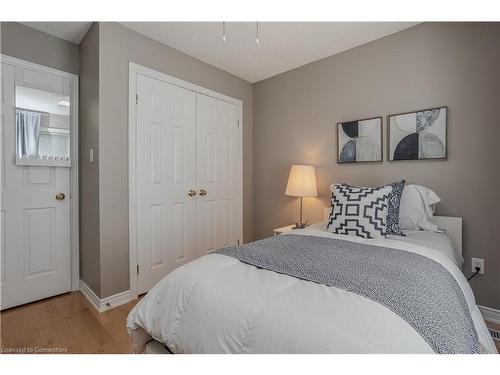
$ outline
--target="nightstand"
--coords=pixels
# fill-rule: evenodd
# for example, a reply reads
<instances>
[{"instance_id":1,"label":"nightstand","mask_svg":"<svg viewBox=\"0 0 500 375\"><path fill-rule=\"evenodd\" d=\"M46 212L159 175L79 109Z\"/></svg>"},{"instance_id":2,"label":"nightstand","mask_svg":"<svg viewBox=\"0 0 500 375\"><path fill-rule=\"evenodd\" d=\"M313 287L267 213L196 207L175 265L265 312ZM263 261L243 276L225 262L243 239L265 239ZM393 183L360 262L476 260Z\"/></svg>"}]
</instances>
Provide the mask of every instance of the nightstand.
<instances>
[{"instance_id":1,"label":"nightstand","mask_svg":"<svg viewBox=\"0 0 500 375\"><path fill-rule=\"evenodd\" d=\"M291 224L293 225L290 225L279 228L273 230L274 236L286 233L294 230L293 227L295 227L295 224Z\"/></svg>"}]
</instances>

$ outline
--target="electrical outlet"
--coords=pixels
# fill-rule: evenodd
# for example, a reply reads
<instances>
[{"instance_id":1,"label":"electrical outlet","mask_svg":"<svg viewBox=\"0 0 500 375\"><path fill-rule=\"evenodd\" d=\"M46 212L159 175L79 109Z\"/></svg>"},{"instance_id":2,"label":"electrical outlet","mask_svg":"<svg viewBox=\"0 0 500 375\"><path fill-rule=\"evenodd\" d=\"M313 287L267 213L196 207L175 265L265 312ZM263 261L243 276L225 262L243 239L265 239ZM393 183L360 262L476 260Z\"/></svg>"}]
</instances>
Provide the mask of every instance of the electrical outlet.
<instances>
[{"instance_id":1,"label":"electrical outlet","mask_svg":"<svg viewBox=\"0 0 500 375\"><path fill-rule=\"evenodd\" d=\"M94 162L94 149L92 146L89 150L89 160L91 163Z\"/></svg>"},{"instance_id":2,"label":"electrical outlet","mask_svg":"<svg viewBox=\"0 0 500 375\"><path fill-rule=\"evenodd\" d=\"M476 258L472 258L471 261L471 270L472 272L476 272L476 267L479 267L480 269L479 274L484 274L484 259Z\"/></svg>"}]
</instances>

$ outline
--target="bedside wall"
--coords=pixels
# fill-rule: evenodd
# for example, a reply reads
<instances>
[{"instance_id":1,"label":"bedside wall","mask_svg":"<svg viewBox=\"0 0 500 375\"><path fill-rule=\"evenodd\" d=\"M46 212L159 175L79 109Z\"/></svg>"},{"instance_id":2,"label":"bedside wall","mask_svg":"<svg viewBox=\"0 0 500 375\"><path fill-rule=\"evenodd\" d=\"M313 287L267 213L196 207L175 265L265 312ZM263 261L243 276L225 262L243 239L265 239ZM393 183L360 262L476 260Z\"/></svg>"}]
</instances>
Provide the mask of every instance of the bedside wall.
<instances>
[{"instance_id":1,"label":"bedside wall","mask_svg":"<svg viewBox=\"0 0 500 375\"><path fill-rule=\"evenodd\" d=\"M256 239L271 235L274 228L295 222L298 212L298 200L284 195L290 164L311 164L316 166L319 197L304 199L304 216L312 222L322 220L322 206L328 205L329 185L335 182L344 182L362 185L381 185L401 178L430 187L440 195L443 201L438 206L438 214L464 217L464 242L465 272L470 269L469 261L472 256L486 259L486 274L471 281L478 304L500 309L500 219L499 176L500 156L499 150L500 130L500 23L425 23L254 84L254 231ZM386 115L431 107L448 105L448 161L386 162ZM365 118L375 116L384 116L383 163L351 165L336 164L336 143L335 126L337 122Z\"/></svg>"}]
</instances>

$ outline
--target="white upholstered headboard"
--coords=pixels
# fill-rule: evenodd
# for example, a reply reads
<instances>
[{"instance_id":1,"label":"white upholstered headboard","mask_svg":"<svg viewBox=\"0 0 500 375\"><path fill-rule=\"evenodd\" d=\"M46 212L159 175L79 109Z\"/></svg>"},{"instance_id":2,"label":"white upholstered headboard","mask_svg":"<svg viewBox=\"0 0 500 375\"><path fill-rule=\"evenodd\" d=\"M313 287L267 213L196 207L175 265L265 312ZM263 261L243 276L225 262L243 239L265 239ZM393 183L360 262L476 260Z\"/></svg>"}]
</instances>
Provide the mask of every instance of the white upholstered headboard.
<instances>
[{"instance_id":1,"label":"white upholstered headboard","mask_svg":"<svg viewBox=\"0 0 500 375\"><path fill-rule=\"evenodd\" d=\"M439 229L445 232L447 236L451 239L454 246L457 251L463 256L462 249L462 218L460 217L436 216L434 216L434 221L438 226Z\"/></svg>"},{"instance_id":2,"label":"white upholstered headboard","mask_svg":"<svg viewBox=\"0 0 500 375\"><path fill-rule=\"evenodd\" d=\"M434 216L434 220L440 230L442 230L451 240L455 248L462 256L462 217ZM324 207L324 221L328 222L330 211L330 207Z\"/></svg>"}]
</instances>

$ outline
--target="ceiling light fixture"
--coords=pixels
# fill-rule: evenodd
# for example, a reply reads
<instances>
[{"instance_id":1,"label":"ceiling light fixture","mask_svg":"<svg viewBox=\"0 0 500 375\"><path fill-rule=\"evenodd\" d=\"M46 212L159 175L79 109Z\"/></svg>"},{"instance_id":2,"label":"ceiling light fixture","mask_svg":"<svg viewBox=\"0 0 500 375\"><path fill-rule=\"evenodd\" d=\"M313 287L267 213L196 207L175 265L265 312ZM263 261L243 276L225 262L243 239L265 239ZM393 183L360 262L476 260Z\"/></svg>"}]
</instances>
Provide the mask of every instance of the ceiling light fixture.
<instances>
[{"instance_id":1,"label":"ceiling light fixture","mask_svg":"<svg viewBox=\"0 0 500 375\"><path fill-rule=\"evenodd\" d=\"M256 22L256 36L255 41L257 45L260 45L260 37L259 22ZM222 24L222 41L225 42L227 41L226 32L226 22L223 21Z\"/></svg>"}]
</instances>

